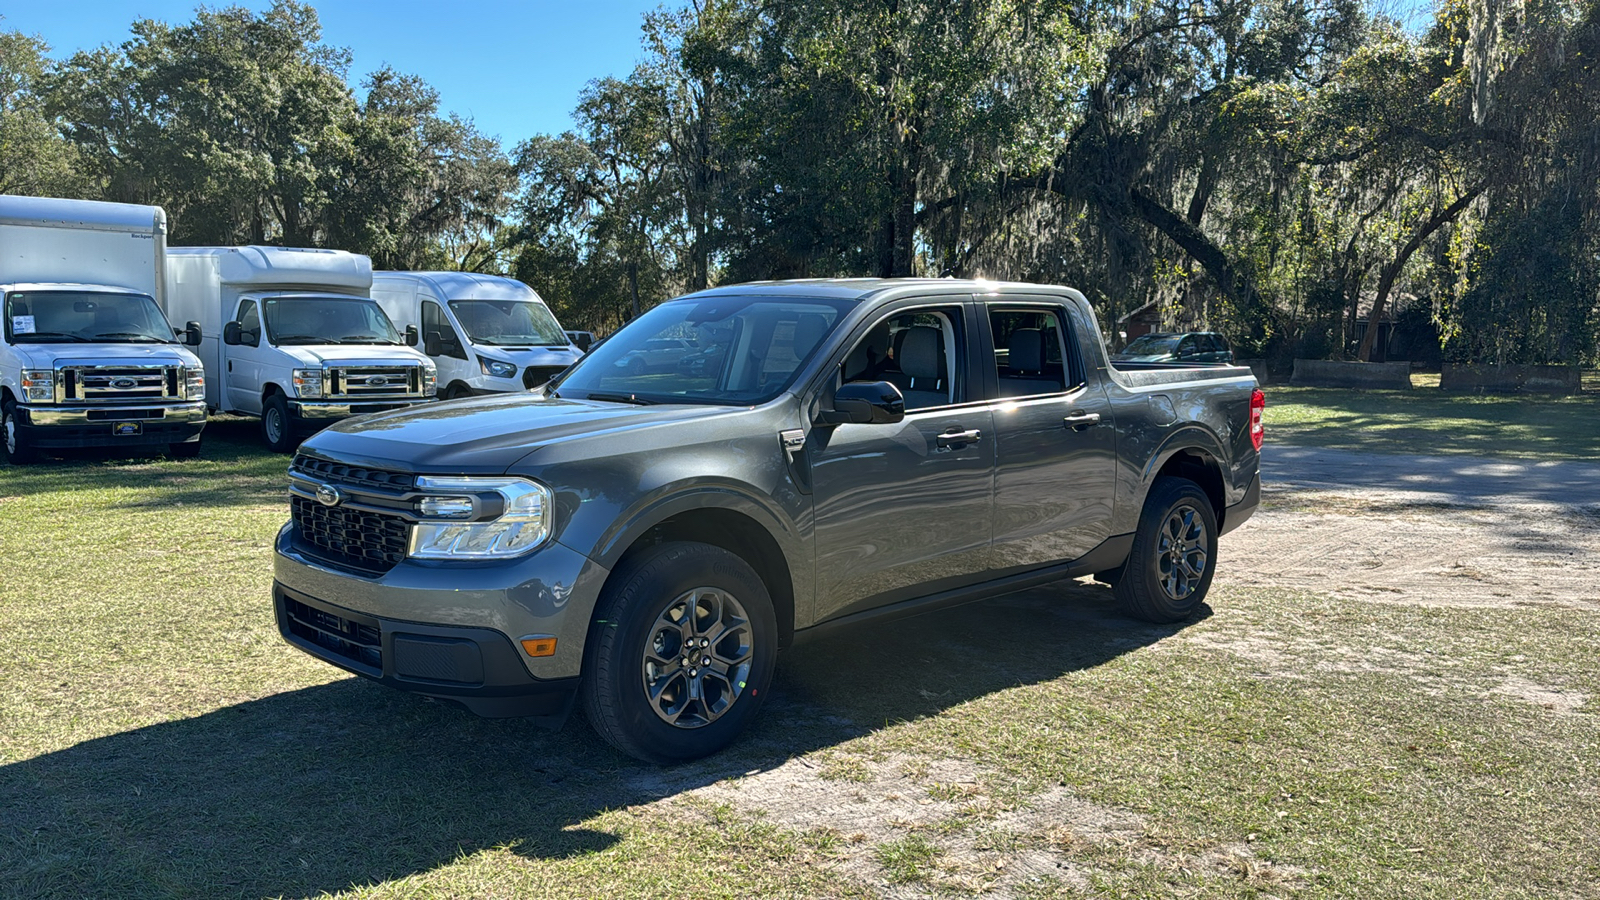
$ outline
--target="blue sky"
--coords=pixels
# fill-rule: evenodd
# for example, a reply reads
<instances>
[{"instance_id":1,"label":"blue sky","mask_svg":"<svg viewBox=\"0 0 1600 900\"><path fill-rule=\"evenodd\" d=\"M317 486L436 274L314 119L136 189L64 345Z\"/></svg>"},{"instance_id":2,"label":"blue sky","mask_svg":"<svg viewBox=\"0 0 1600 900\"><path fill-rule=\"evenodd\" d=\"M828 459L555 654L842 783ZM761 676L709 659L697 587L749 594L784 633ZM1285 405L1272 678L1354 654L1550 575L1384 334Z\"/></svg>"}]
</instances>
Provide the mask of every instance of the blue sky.
<instances>
[{"instance_id":1,"label":"blue sky","mask_svg":"<svg viewBox=\"0 0 1600 900\"><path fill-rule=\"evenodd\" d=\"M496 2L485 0L366 0L312 0L322 21L324 42L352 51L351 83L358 88L362 77L386 63L403 72L419 75L440 92L442 108L473 118L484 133L499 136L508 149L533 134L566 130L579 92L588 81L608 75L626 76L640 55L642 14L659 6L662 0L592 0ZM57 58L108 43L119 44L130 36L129 26L138 17L176 23L191 21L196 0L0 0L0 29L17 30L44 38ZM270 0L212 1L208 6L242 5L258 11L270 7Z\"/></svg>"}]
</instances>

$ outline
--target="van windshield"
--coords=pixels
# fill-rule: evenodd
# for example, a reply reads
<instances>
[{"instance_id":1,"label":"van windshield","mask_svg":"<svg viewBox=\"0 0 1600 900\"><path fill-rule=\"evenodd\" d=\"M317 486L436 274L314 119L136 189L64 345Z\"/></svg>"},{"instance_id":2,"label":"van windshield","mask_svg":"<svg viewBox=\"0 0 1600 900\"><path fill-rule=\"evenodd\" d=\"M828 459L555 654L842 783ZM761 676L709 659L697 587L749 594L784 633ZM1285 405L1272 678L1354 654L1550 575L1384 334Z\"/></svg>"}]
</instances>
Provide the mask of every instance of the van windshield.
<instances>
[{"instance_id":1,"label":"van windshield","mask_svg":"<svg viewBox=\"0 0 1600 900\"><path fill-rule=\"evenodd\" d=\"M265 298L262 303L269 340L275 345L339 344L379 344L400 345L402 341L388 318L375 302L366 298L326 296Z\"/></svg>"},{"instance_id":2,"label":"van windshield","mask_svg":"<svg viewBox=\"0 0 1600 900\"><path fill-rule=\"evenodd\" d=\"M638 403L696 403L726 405L753 405L769 401L787 388L806 360L822 346L849 306L848 302L811 297L728 296L675 300L653 308L595 347L551 386L556 396Z\"/></svg>"},{"instance_id":3,"label":"van windshield","mask_svg":"<svg viewBox=\"0 0 1600 900\"><path fill-rule=\"evenodd\" d=\"M4 323L6 339L13 343L174 343L173 330L149 294L52 290L11 292L6 295Z\"/></svg>"},{"instance_id":4,"label":"van windshield","mask_svg":"<svg viewBox=\"0 0 1600 900\"><path fill-rule=\"evenodd\" d=\"M567 346L569 342L555 317L541 302L463 299L449 301L450 309L473 343L503 346Z\"/></svg>"}]
</instances>

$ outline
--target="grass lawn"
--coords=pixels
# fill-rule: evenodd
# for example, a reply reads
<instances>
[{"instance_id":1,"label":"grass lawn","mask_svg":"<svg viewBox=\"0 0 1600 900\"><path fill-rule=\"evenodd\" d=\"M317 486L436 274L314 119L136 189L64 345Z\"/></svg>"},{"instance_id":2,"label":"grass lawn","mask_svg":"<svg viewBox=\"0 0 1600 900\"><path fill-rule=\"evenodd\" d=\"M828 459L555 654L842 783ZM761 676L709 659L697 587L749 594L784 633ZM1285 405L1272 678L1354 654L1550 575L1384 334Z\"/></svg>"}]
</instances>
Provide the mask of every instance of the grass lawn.
<instances>
[{"instance_id":1,"label":"grass lawn","mask_svg":"<svg viewBox=\"0 0 1600 900\"><path fill-rule=\"evenodd\" d=\"M1600 697L1600 619L1566 609L1439 609L1353 602L1217 582L1209 615L1185 626L1155 627L1120 618L1105 587L1074 581L809 644L781 658L775 692L752 735L713 759L662 770L616 755L577 720L555 734L515 721L492 721L347 676L282 644L269 611L270 540L282 521L285 458L258 450L252 423L221 420L201 461L75 459L0 472L0 897L867 897L871 896L1594 897L1600 877L1600 729L1583 703L1547 702L1527 685L1556 686L1562 698Z\"/></svg>"},{"instance_id":2,"label":"grass lawn","mask_svg":"<svg viewBox=\"0 0 1600 900\"><path fill-rule=\"evenodd\" d=\"M1535 459L1600 459L1600 394L1560 397L1443 394L1435 388L1406 391L1361 391L1326 388L1304 388L1273 385L1264 389L1269 400L1264 418L1269 440L1279 443L1347 449L1432 454L1463 454Z\"/></svg>"}]
</instances>

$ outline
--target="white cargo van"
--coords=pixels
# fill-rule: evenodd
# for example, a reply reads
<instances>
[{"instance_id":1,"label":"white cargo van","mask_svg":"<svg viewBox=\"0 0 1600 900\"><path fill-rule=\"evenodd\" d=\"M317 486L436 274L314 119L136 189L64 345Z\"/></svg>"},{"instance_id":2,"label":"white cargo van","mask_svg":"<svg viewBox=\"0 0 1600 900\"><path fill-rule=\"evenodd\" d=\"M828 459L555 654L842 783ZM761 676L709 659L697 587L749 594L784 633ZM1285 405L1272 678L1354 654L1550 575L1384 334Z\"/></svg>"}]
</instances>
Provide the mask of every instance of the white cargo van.
<instances>
[{"instance_id":1,"label":"white cargo van","mask_svg":"<svg viewBox=\"0 0 1600 900\"><path fill-rule=\"evenodd\" d=\"M160 207L0 195L0 297L3 301L3 338L0 343L0 448L12 464L31 462L43 449L99 446L166 445L173 456L196 457L206 419L203 372L199 359L180 344L162 308L167 218ZM184 343L199 343L197 324L184 333Z\"/></svg>"},{"instance_id":2,"label":"white cargo van","mask_svg":"<svg viewBox=\"0 0 1600 900\"><path fill-rule=\"evenodd\" d=\"M203 337L200 352L213 376L206 385L206 401L212 409L261 417L264 442L276 452L290 452L303 436L349 415L400 408L434 399L436 367L414 348L415 331L399 332L370 296L372 277L370 258L342 251L249 246L233 248L170 248L168 252L168 302L171 309L198 320Z\"/></svg>"},{"instance_id":3,"label":"white cargo van","mask_svg":"<svg viewBox=\"0 0 1600 900\"><path fill-rule=\"evenodd\" d=\"M382 272L374 274L372 294L397 324L419 328L425 353L438 366L440 393L447 399L478 394L524 390L537 387L583 356L536 292L520 281L505 277L459 272Z\"/></svg>"}]
</instances>

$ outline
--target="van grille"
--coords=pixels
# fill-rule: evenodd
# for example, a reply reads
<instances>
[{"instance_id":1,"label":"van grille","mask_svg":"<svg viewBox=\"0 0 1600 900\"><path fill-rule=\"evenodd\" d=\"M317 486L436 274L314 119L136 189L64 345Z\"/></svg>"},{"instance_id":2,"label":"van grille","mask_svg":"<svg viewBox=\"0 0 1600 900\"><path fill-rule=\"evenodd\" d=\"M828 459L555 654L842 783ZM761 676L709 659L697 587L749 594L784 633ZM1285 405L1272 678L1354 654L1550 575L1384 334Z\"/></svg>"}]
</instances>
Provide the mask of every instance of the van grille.
<instances>
[{"instance_id":1,"label":"van grille","mask_svg":"<svg viewBox=\"0 0 1600 900\"><path fill-rule=\"evenodd\" d=\"M321 561L368 575L380 575L389 571L405 557L409 535L409 524L400 517L336 506L330 507L299 496L291 496L291 511L299 546Z\"/></svg>"},{"instance_id":2,"label":"van grille","mask_svg":"<svg viewBox=\"0 0 1600 900\"><path fill-rule=\"evenodd\" d=\"M524 369L523 380L525 387L532 389L542 385L567 368L563 366L529 366Z\"/></svg>"},{"instance_id":3,"label":"van grille","mask_svg":"<svg viewBox=\"0 0 1600 900\"><path fill-rule=\"evenodd\" d=\"M61 371L62 399L69 402L117 402L179 399L183 375L177 366L64 366Z\"/></svg>"},{"instance_id":4,"label":"van grille","mask_svg":"<svg viewBox=\"0 0 1600 900\"><path fill-rule=\"evenodd\" d=\"M415 366L363 366L354 367L330 368L328 372L330 397L344 399L378 399L422 396L421 369Z\"/></svg>"}]
</instances>

